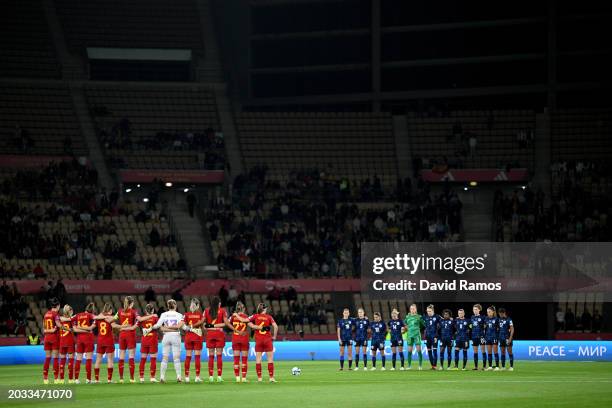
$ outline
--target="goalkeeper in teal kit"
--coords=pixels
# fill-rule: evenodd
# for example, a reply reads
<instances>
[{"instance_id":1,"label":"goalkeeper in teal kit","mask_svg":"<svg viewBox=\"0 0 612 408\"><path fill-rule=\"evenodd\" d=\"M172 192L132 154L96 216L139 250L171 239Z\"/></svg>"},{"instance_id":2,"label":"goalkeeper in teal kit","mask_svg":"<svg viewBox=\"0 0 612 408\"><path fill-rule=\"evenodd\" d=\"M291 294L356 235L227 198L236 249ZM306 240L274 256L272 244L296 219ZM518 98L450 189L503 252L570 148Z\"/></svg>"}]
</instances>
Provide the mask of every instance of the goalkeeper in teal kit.
<instances>
[{"instance_id":1,"label":"goalkeeper in teal kit","mask_svg":"<svg viewBox=\"0 0 612 408\"><path fill-rule=\"evenodd\" d=\"M410 306L410 312L406 316L404 320L407 330L407 339L408 351L407 355L408 359L408 367L409 371L411 368L413 348L415 345L418 354L419 362L419 370L422 369L423 356L421 346L422 342L421 333L422 329L425 327L425 323L422 318L417 312L417 307L415 303Z\"/></svg>"}]
</instances>

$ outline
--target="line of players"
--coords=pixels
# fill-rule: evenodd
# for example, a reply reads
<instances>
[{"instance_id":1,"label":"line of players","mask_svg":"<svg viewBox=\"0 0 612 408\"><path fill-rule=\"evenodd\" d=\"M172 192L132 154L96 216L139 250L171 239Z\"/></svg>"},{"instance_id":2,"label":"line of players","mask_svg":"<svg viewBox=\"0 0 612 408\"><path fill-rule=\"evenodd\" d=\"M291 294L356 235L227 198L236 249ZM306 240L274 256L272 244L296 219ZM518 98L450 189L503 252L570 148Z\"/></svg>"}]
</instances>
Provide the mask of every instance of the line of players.
<instances>
[{"instance_id":1,"label":"line of players","mask_svg":"<svg viewBox=\"0 0 612 408\"><path fill-rule=\"evenodd\" d=\"M392 370L396 369L397 353L400 358L400 370L405 370L404 347L404 333L407 333L407 346L408 370L412 368L413 347L418 353L418 369L422 370L423 355L421 347L423 337L432 370L444 370L445 352L447 356L447 369L459 370L459 354L462 350L462 370L466 370L470 341L473 349L474 370L479 370L479 348L482 354L482 370L499 370L499 348L501 348L501 368L506 369L506 352L509 360L509 371L513 371L514 362L512 345L514 336L514 324L504 308L500 308L498 312L494 306L487 307L486 315L482 315L482 306L478 304L473 305L473 314L468 320L463 309L459 309L454 320L451 310L445 309L441 316L435 313L433 304L427 307L426 314L422 316L417 313L417 304L412 304L407 315L401 320L397 309L392 310L390 320L386 323L382 320L380 312L375 312L371 322L362 308L358 309L358 317L350 317L350 311L347 307L337 325L337 334L340 347L340 370L344 370L345 350L348 357L348 369L352 370L352 345L355 344L355 370L359 370L360 350L363 357L363 369L367 370L367 351L368 339L371 338L372 364L371 370L376 370L377 354L381 356L382 370L386 370L385 342L388 334L390 338L392 355ZM452 358L451 354L454 346L454 365L451 369ZM440 348L439 362L438 366L438 348Z\"/></svg>"},{"instance_id":2,"label":"line of players","mask_svg":"<svg viewBox=\"0 0 612 408\"><path fill-rule=\"evenodd\" d=\"M182 332L186 351L184 382L189 382L191 359L195 360L195 382L200 382L201 352L204 341L208 350L208 366L209 382L213 382L214 360L216 355L217 382L223 382L222 373L223 369L222 354L225 343L225 327L232 331L232 345L234 356L234 372L237 382L247 382L247 365L249 346L249 328L254 331L256 359L256 370L258 381L262 381L262 357L266 355L270 382L274 382L273 342L277 337L278 328L272 316L267 313L267 305L260 303L255 314L248 316L242 303L238 302L234 312L231 316L221 307L219 297L211 299L211 306L201 311L199 299L192 299L189 311L184 314L176 312L177 302L171 299L167 301L167 311L158 316L152 304L147 304L142 316L135 310L133 297L126 295L121 309L114 313L113 305L106 303L100 313L96 313L94 303L88 304L83 312L75 313L70 305L61 306L57 299L52 299L43 318L45 360L43 368L43 383L48 384L49 368L53 359L53 374L55 383L64 384L67 364L68 382L79 384L80 367L84 357L86 366L86 383L98 383L102 361L106 354L107 364L107 382L111 383L114 369L115 336L113 331L118 331L119 357L118 367L120 384L124 382L124 369L127 356L131 384L135 382L135 367L136 331L138 327L142 332L139 371L140 383L144 382L145 366L148 357L150 364L150 382L157 382L156 376L159 336L161 332L163 348L159 382L164 382L168 360L171 353L178 383L183 381L180 359ZM92 365L94 353L96 357L93 365L94 379L92 379Z\"/></svg>"}]
</instances>

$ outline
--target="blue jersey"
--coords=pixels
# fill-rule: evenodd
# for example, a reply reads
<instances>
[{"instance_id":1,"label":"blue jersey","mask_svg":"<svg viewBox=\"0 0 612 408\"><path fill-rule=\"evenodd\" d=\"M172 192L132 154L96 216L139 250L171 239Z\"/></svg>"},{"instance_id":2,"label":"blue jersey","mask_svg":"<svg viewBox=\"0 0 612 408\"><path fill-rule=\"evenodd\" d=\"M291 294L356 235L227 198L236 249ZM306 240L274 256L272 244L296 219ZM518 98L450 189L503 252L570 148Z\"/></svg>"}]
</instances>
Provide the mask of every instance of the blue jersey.
<instances>
[{"instance_id":1,"label":"blue jersey","mask_svg":"<svg viewBox=\"0 0 612 408\"><path fill-rule=\"evenodd\" d=\"M353 319L349 318L347 319L339 319L337 325L337 326L340 330L340 339L343 341L347 341L352 340L353 329L354 325Z\"/></svg>"},{"instance_id":2,"label":"blue jersey","mask_svg":"<svg viewBox=\"0 0 612 408\"><path fill-rule=\"evenodd\" d=\"M481 315L473 315L470 319L470 323L471 335L472 339L478 339L484 335L484 317Z\"/></svg>"},{"instance_id":3,"label":"blue jersey","mask_svg":"<svg viewBox=\"0 0 612 408\"><path fill-rule=\"evenodd\" d=\"M397 341L402 340L402 329L405 325L406 324L402 321L404 320L397 319L393 320L393 319L388 322L388 326L390 331L390 337L392 341Z\"/></svg>"},{"instance_id":4,"label":"blue jersey","mask_svg":"<svg viewBox=\"0 0 612 408\"><path fill-rule=\"evenodd\" d=\"M497 339L498 337L498 318L496 317L488 317L488 316L484 319L485 335L485 339L490 340Z\"/></svg>"},{"instance_id":5,"label":"blue jersey","mask_svg":"<svg viewBox=\"0 0 612 408\"><path fill-rule=\"evenodd\" d=\"M380 322L371 322L370 324L370 328L372 336L372 344L377 343L384 343L387 331L385 323L382 321L378 321Z\"/></svg>"},{"instance_id":6,"label":"blue jersey","mask_svg":"<svg viewBox=\"0 0 612 408\"><path fill-rule=\"evenodd\" d=\"M365 318L359 319L361 318L354 318L353 320L355 328L355 339L356 341L360 341L362 342L367 340L368 334L368 329L370 325L370 323L368 319L364 317Z\"/></svg>"},{"instance_id":7,"label":"blue jersey","mask_svg":"<svg viewBox=\"0 0 612 408\"><path fill-rule=\"evenodd\" d=\"M510 328L513 327L513 322L511 318L507 317L503 318L498 318L498 324L499 330L498 335L500 340L506 340L510 338Z\"/></svg>"},{"instance_id":8,"label":"blue jersey","mask_svg":"<svg viewBox=\"0 0 612 408\"><path fill-rule=\"evenodd\" d=\"M442 341L448 341L453 339L453 328L454 330L453 320L449 318L450 319L442 319L442 320L440 324L440 337Z\"/></svg>"},{"instance_id":9,"label":"blue jersey","mask_svg":"<svg viewBox=\"0 0 612 408\"><path fill-rule=\"evenodd\" d=\"M440 324L442 320L441 316L436 314L431 315L433 316L425 315L422 317L425 323L425 338L436 338L439 336L439 332Z\"/></svg>"},{"instance_id":10,"label":"blue jersey","mask_svg":"<svg viewBox=\"0 0 612 408\"><path fill-rule=\"evenodd\" d=\"M457 341L468 341L469 337L469 325L468 321L464 318L463 319L459 318L458 318L454 321L455 337Z\"/></svg>"}]
</instances>

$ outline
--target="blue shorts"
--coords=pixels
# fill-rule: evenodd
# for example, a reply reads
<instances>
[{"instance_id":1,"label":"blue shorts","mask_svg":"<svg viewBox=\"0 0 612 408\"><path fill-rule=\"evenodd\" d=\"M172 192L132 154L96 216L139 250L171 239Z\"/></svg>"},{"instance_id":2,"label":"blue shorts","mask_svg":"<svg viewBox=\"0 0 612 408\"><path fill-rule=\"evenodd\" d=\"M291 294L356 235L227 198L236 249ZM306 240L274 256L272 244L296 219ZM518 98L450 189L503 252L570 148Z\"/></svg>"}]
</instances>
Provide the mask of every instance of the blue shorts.
<instances>
[{"instance_id":1,"label":"blue shorts","mask_svg":"<svg viewBox=\"0 0 612 408\"><path fill-rule=\"evenodd\" d=\"M403 339L395 339L397 340L392 339L391 342L391 347L403 347L404 343Z\"/></svg>"},{"instance_id":2,"label":"blue shorts","mask_svg":"<svg viewBox=\"0 0 612 408\"><path fill-rule=\"evenodd\" d=\"M468 349L469 347L469 340L465 339L461 339L463 340L455 340L455 348L460 349Z\"/></svg>"},{"instance_id":3,"label":"blue shorts","mask_svg":"<svg viewBox=\"0 0 612 408\"><path fill-rule=\"evenodd\" d=\"M356 339L355 342L355 346L358 347L367 347L368 340L366 339Z\"/></svg>"},{"instance_id":4,"label":"blue shorts","mask_svg":"<svg viewBox=\"0 0 612 408\"><path fill-rule=\"evenodd\" d=\"M347 340L343 339L340 342L340 346L342 347L347 346L351 346L352 344L352 340L350 339Z\"/></svg>"},{"instance_id":5,"label":"blue shorts","mask_svg":"<svg viewBox=\"0 0 612 408\"><path fill-rule=\"evenodd\" d=\"M440 341L440 345L441 347L445 347L452 348L453 346L453 340L451 339L443 339Z\"/></svg>"},{"instance_id":6,"label":"blue shorts","mask_svg":"<svg viewBox=\"0 0 612 408\"><path fill-rule=\"evenodd\" d=\"M384 340L380 341L372 339L371 346L371 350L374 351L379 350L384 351L385 347L385 343Z\"/></svg>"},{"instance_id":7,"label":"blue shorts","mask_svg":"<svg viewBox=\"0 0 612 408\"><path fill-rule=\"evenodd\" d=\"M425 340L426 345L427 349L437 348L438 344L437 343L437 339L433 337L427 337Z\"/></svg>"},{"instance_id":8,"label":"blue shorts","mask_svg":"<svg viewBox=\"0 0 612 408\"><path fill-rule=\"evenodd\" d=\"M497 345L498 343L498 339L496 338L486 338L485 341L486 345Z\"/></svg>"},{"instance_id":9,"label":"blue shorts","mask_svg":"<svg viewBox=\"0 0 612 408\"><path fill-rule=\"evenodd\" d=\"M475 347L480 345L484 345L485 343L484 338L479 337L475 337L471 339L472 343L473 346Z\"/></svg>"},{"instance_id":10,"label":"blue shorts","mask_svg":"<svg viewBox=\"0 0 612 408\"><path fill-rule=\"evenodd\" d=\"M499 337L498 342L501 347L511 347L513 342L514 341L504 338L500 338Z\"/></svg>"}]
</instances>

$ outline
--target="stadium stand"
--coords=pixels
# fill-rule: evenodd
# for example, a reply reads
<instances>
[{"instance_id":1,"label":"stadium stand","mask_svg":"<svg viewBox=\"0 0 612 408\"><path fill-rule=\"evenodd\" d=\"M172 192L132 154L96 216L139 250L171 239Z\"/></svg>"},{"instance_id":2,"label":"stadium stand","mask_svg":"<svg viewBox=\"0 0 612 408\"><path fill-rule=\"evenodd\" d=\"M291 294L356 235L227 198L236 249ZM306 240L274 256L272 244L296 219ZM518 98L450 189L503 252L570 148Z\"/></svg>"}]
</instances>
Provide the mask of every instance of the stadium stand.
<instances>
[{"instance_id":1,"label":"stadium stand","mask_svg":"<svg viewBox=\"0 0 612 408\"><path fill-rule=\"evenodd\" d=\"M194 0L177 0L170 3L163 0L135 0L127 2L119 0L106 1L102 0L81 1L63 0L55 0L56 7L69 48L76 52L83 53L86 47L150 48L190 49L196 53L203 54L202 34L196 6Z\"/></svg>"},{"instance_id":2,"label":"stadium stand","mask_svg":"<svg viewBox=\"0 0 612 408\"><path fill-rule=\"evenodd\" d=\"M395 154L391 115L387 113L368 113L362 112L352 113L243 112L236 117L242 152L246 168L265 164L269 169L269 179L274 180L286 180L289 172L293 170L316 168L323 169L333 165L333 172L339 176L346 176L350 181L359 180L378 175L385 186L394 186L397 179L397 162Z\"/></svg>"},{"instance_id":3,"label":"stadium stand","mask_svg":"<svg viewBox=\"0 0 612 408\"><path fill-rule=\"evenodd\" d=\"M53 155L64 154L87 155L87 150L75 112L69 89L65 85L57 83L37 82L31 83L0 81L0 152L14 154L38 154Z\"/></svg>"},{"instance_id":4,"label":"stadium stand","mask_svg":"<svg viewBox=\"0 0 612 408\"><path fill-rule=\"evenodd\" d=\"M612 133L612 109L592 109L590 110L559 110L551 115L551 125L552 157L554 161L592 161L601 160L612 156L612 144L609 140Z\"/></svg>"},{"instance_id":5,"label":"stadium stand","mask_svg":"<svg viewBox=\"0 0 612 408\"><path fill-rule=\"evenodd\" d=\"M224 159L223 142L214 94L209 91L188 88L121 86L111 86L100 84L91 84L86 86L86 94L91 113L95 120L101 142L105 147L108 158L115 167L147 169L165 168L182 169L224 169Z\"/></svg>"},{"instance_id":6,"label":"stadium stand","mask_svg":"<svg viewBox=\"0 0 612 408\"><path fill-rule=\"evenodd\" d=\"M408 129L413 155L431 163L444 159L452 168L475 168L532 167L534 161L532 144L535 127L535 112L527 110L493 110L491 111L453 111L442 114L418 114L411 111L408 115ZM474 149L470 146L472 137L475 141Z\"/></svg>"},{"instance_id":7,"label":"stadium stand","mask_svg":"<svg viewBox=\"0 0 612 408\"><path fill-rule=\"evenodd\" d=\"M41 1L35 0L3 1L0 17L0 25L4 33L0 37L0 77L56 78L60 77L60 67L55 54L55 50L51 40L49 29Z\"/></svg>"}]
</instances>

